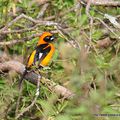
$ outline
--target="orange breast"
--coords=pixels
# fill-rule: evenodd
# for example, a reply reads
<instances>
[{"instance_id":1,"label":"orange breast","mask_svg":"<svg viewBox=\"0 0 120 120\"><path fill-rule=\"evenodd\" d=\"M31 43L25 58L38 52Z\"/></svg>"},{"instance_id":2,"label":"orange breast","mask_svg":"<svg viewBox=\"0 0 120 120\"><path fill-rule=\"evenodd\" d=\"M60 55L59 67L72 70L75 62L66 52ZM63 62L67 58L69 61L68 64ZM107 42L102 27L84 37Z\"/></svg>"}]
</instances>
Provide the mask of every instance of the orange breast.
<instances>
[{"instance_id":1,"label":"orange breast","mask_svg":"<svg viewBox=\"0 0 120 120\"><path fill-rule=\"evenodd\" d=\"M47 66L51 59L54 53L55 49L54 45L50 43L49 44L50 48L51 46L51 50L50 51L40 64L42 66Z\"/></svg>"}]
</instances>

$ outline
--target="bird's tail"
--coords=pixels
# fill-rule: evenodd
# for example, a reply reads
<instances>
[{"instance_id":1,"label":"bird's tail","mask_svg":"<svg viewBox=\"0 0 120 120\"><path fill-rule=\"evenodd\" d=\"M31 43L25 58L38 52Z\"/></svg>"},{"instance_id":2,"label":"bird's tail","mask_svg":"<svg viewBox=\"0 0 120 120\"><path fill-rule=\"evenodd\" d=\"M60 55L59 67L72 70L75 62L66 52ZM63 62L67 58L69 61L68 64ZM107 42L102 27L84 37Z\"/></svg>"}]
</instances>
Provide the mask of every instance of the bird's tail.
<instances>
[{"instance_id":1,"label":"bird's tail","mask_svg":"<svg viewBox=\"0 0 120 120\"><path fill-rule=\"evenodd\" d=\"M26 68L25 70L19 81L19 90L21 87L25 76L28 72Z\"/></svg>"},{"instance_id":2,"label":"bird's tail","mask_svg":"<svg viewBox=\"0 0 120 120\"><path fill-rule=\"evenodd\" d=\"M18 112L19 104L21 96L22 90L22 84L25 76L28 72L27 69L25 69L22 76L21 75L21 79L19 81L19 94L16 105L16 110L15 113L17 117Z\"/></svg>"}]
</instances>

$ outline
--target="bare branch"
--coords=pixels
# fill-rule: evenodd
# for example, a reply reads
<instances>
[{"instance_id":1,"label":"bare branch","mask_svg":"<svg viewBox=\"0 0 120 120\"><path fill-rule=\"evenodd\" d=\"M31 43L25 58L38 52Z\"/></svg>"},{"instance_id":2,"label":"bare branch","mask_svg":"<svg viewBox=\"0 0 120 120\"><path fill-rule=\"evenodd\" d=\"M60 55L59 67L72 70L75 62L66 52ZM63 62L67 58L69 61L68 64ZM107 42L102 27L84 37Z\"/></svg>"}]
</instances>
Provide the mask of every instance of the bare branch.
<instances>
[{"instance_id":1,"label":"bare branch","mask_svg":"<svg viewBox=\"0 0 120 120\"><path fill-rule=\"evenodd\" d=\"M92 0L91 3L91 4L96 5L109 6L120 6L120 1L110 0ZM83 2L87 2L89 0L82 0Z\"/></svg>"},{"instance_id":2,"label":"bare branch","mask_svg":"<svg viewBox=\"0 0 120 120\"><path fill-rule=\"evenodd\" d=\"M94 19L99 21L112 33L113 33L114 36L118 39L120 39L120 36L114 32L114 30L109 27L103 20L97 17L94 17Z\"/></svg>"},{"instance_id":3,"label":"bare branch","mask_svg":"<svg viewBox=\"0 0 120 120\"><path fill-rule=\"evenodd\" d=\"M40 33L36 33L38 34L34 34L28 37L27 37L20 39L13 40L9 41L5 41L5 43L3 39L2 41L4 42L0 42L0 46L8 45L7 46L18 44L20 43L24 43L25 41L29 41L36 37L38 37L42 34ZM15 33L19 32L18 33L23 31L21 30L17 30L19 31L10 31L12 32L8 31L5 31L5 33L10 33L13 32L11 33L17 32ZM58 30L54 30L50 32L54 34L59 33L59 31ZM65 28L67 29L63 29L66 31L69 31L73 28ZM23 29L24 32L26 30L27 32L27 29ZM35 26L34 25L34 27L35 27ZM32 31L32 28L31 29ZM30 30L30 29L29 28L29 30Z\"/></svg>"},{"instance_id":4,"label":"bare branch","mask_svg":"<svg viewBox=\"0 0 120 120\"><path fill-rule=\"evenodd\" d=\"M22 110L24 111L20 112L17 116L16 114L16 119L17 119L21 116L26 112L30 110L29 109L33 107L36 102L36 101L38 97L39 96L35 96L34 100L32 102L29 106Z\"/></svg>"},{"instance_id":5,"label":"bare branch","mask_svg":"<svg viewBox=\"0 0 120 120\"><path fill-rule=\"evenodd\" d=\"M49 3L45 3L47 4L44 4L39 13L37 17L38 18L44 17L43 16L44 14L49 5Z\"/></svg>"},{"instance_id":6,"label":"bare branch","mask_svg":"<svg viewBox=\"0 0 120 120\"><path fill-rule=\"evenodd\" d=\"M8 34L17 33L21 33L29 31L35 30L35 28L36 28L41 24L37 24L33 26L32 27L18 30L6 30L2 31L4 30L0 31L0 34Z\"/></svg>"},{"instance_id":7,"label":"bare branch","mask_svg":"<svg viewBox=\"0 0 120 120\"><path fill-rule=\"evenodd\" d=\"M9 28L7 27L9 27L15 23L19 20L23 18L24 18L36 24L39 24L49 26L53 26L60 25L58 23L51 21L42 21L33 19L33 18L22 13L22 14L18 16L10 22L4 27L0 30L0 32L4 31L5 30Z\"/></svg>"},{"instance_id":8,"label":"bare branch","mask_svg":"<svg viewBox=\"0 0 120 120\"><path fill-rule=\"evenodd\" d=\"M56 26L56 28L59 32L62 36L63 35L66 40L71 46L75 48L79 48L80 50L80 46L78 42L79 41L77 41L71 37L69 33L60 26Z\"/></svg>"},{"instance_id":9,"label":"bare branch","mask_svg":"<svg viewBox=\"0 0 120 120\"><path fill-rule=\"evenodd\" d=\"M36 33L38 34L34 34L30 36L26 37L21 40L22 39L15 40L4 42L0 42L1 47L2 46L7 45L13 45L17 43L21 43L26 41L31 40L36 37L38 37L42 34L40 33Z\"/></svg>"},{"instance_id":10,"label":"bare branch","mask_svg":"<svg viewBox=\"0 0 120 120\"><path fill-rule=\"evenodd\" d=\"M46 85L46 87L47 87L51 90L57 94L61 95L62 96L67 99L69 99L75 95L71 92L71 91L64 87L55 83L51 80L47 79L43 77L43 80L41 82L43 83L48 83L44 85ZM4 71L2 72L6 71L15 70L17 73L22 74L23 74L24 70L25 70L25 66L21 63L17 61L11 60L13 61L3 62L5 63L0 63L0 71ZM33 72L28 73L25 77L25 79L33 84L37 85L38 76L39 75Z\"/></svg>"},{"instance_id":11,"label":"bare branch","mask_svg":"<svg viewBox=\"0 0 120 120\"><path fill-rule=\"evenodd\" d=\"M0 46L8 45L6 46L11 45L12 45L24 42L23 40L11 40L13 41L1 42L0 41Z\"/></svg>"},{"instance_id":12,"label":"bare branch","mask_svg":"<svg viewBox=\"0 0 120 120\"><path fill-rule=\"evenodd\" d=\"M58 16L60 17L64 16L71 12L76 11L74 10L78 9L80 4L78 2L77 4L64 12L60 12ZM56 18L57 16L56 15L52 15L54 16L50 16L43 19L45 20L51 20Z\"/></svg>"},{"instance_id":13,"label":"bare branch","mask_svg":"<svg viewBox=\"0 0 120 120\"><path fill-rule=\"evenodd\" d=\"M15 23L19 20L23 18L29 19L31 22L35 22L35 20L30 17L27 16L23 14L22 14L18 16L10 22L4 27L0 30L1 31L5 30L6 29Z\"/></svg>"}]
</instances>

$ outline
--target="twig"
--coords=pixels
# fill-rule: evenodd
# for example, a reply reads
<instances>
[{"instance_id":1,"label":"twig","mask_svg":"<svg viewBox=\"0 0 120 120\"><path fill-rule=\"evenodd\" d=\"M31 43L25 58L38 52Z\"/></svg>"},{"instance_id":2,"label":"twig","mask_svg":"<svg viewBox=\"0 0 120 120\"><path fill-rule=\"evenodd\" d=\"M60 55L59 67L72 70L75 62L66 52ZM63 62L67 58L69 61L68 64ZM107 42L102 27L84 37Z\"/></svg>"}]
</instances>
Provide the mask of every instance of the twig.
<instances>
[{"instance_id":1,"label":"twig","mask_svg":"<svg viewBox=\"0 0 120 120\"><path fill-rule=\"evenodd\" d=\"M35 22L35 20L30 17L27 16L23 14L22 14L18 16L10 22L4 27L0 30L0 32L7 29L9 27L15 23L22 18L24 18L28 19L32 22Z\"/></svg>"},{"instance_id":2,"label":"twig","mask_svg":"<svg viewBox=\"0 0 120 120\"><path fill-rule=\"evenodd\" d=\"M35 96L35 97L31 104L27 107L20 113L17 115L15 119L17 119L25 113L25 112L29 111L30 108L33 107L38 97L39 96Z\"/></svg>"},{"instance_id":3,"label":"twig","mask_svg":"<svg viewBox=\"0 0 120 120\"><path fill-rule=\"evenodd\" d=\"M26 42L24 41L29 41L36 37L38 37L42 34L40 33L36 33L38 34L34 34L28 37L23 38L21 39L8 41L4 42L0 42L0 46L2 46L7 45L7 46L16 44ZM54 34L59 33L59 31L58 30L54 30L50 32ZM67 31L71 30L71 28L66 28L63 30ZM17 30L19 31L15 31L18 32L22 32L22 30ZM11 33L8 31L6 31L6 33ZM13 33L15 32L14 30ZM2 39L1 41L3 41ZM27 29L26 30L27 32ZM32 30L32 29L31 28L31 30ZM12 31L11 30L11 32L12 32Z\"/></svg>"},{"instance_id":4,"label":"twig","mask_svg":"<svg viewBox=\"0 0 120 120\"><path fill-rule=\"evenodd\" d=\"M60 17L64 16L73 11L76 11L74 10L79 8L79 3L76 4L76 5L69 9L64 12L60 12L58 16ZM56 15L52 15L54 16L50 16L43 19L45 20L51 20L56 18Z\"/></svg>"},{"instance_id":5,"label":"twig","mask_svg":"<svg viewBox=\"0 0 120 120\"><path fill-rule=\"evenodd\" d=\"M81 48L78 42L70 36L68 32L64 30L61 26L56 26L56 28L59 32L66 40L71 46L75 48L79 48L80 49Z\"/></svg>"},{"instance_id":6,"label":"twig","mask_svg":"<svg viewBox=\"0 0 120 120\"><path fill-rule=\"evenodd\" d=\"M87 15L90 19L91 21L93 19L89 12L90 7L92 0L88 0L86 7L86 13Z\"/></svg>"},{"instance_id":7,"label":"twig","mask_svg":"<svg viewBox=\"0 0 120 120\"><path fill-rule=\"evenodd\" d=\"M28 28L18 30L14 29L16 30L8 30L0 31L0 34L7 34L20 33L31 31L37 31L35 29L42 24L37 24L33 26ZM52 30L51 33L58 33L58 31L56 30ZM66 30L71 30L71 28L63 28Z\"/></svg>"},{"instance_id":8,"label":"twig","mask_svg":"<svg viewBox=\"0 0 120 120\"><path fill-rule=\"evenodd\" d=\"M107 25L104 21L97 17L94 17L94 19L99 20L110 32L114 34L117 39L120 39L120 36L119 36Z\"/></svg>"},{"instance_id":9,"label":"twig","mask_svg":"<svg viewBox=\"0 0 120 120\"><path fill-rule=\"evenodd\" d=\"M22 40L18 39L19 40L14 40L6 42L0 42L1 47L2 46L7 45L13 45L17 43L21 43L26 41L31 40L36 37L38 37L42 34L40 33L36 33L38 34L34 34L28 37L23 38Z\"/></svg>"},{"instance_id":10,"label":"twig","mask_svg":"<svg viewBox=\"0 0 120 120\"><path fill-rule=\"evenodd\" d=\"M21 116L26 112L30 110L29 109L33 107L36 102L37 99L39 95L39 91L40 83L41 76L39 75L38 74L37 87L35 97L32 101L32 103L21 112L16 116L16 120L17 119ZM39 76L40 76L40 77L39 78ZM20 99L19 98L19 100L20 100ZM17 110L18 110L18 109L17 108ZM18 114L18 111L17 112Z\"/></svg>"},{"instance_id":11,"label":"twig","mask_svg":"<svg viewBox=\"0 0 120 120\"><path fill-rule=\"evenodd\" d=\"M37 24L32 27L18 30L8 30L0 31L0 34L8 34L17 33L21 33L33 30L39 26L41 24Z\"/></svg>"},{"instance_id":12,"label":"twig","mask_svg":"<svg viewBox=\"0 0 120 120\"><path fill-rule=\"evenodd\" d=\"M44 17L43 16L46 10L49 5L49 3L45 3L47 4L44 4L39 13L37 17L38 18Z\"/></svg>"},{"instance_id":13,"label":"twig","mask_svg":"<svg viewBox=\"0 0 120 120\"><path fill-rule=\"evenodd\" d=\"M86 13L87 15L90 20L90 40L89 38L90 42L90 46L91 48L92 38L92 30L93 22L93 18L90 14L89 11L92 0L88 0L86 8Z\"/></svg>"},{"instance_id":14,"label":"twig","mask_svg":"<svg viewBox=\"0 0 120 120\"><path fill-rule=\"evenodd\" d=\"M19 107L21 97L22 93L22 88L23 86L21 84L21 88L20 88L18 97L16 105L15 116L17 116Z\"/></svg>"},{"instance_id":15,"label":"twig","mask_svg":"<svg viewBox=\"0 0 120 120\"><path fill-rule=\"evenodd\" d=\"M24 42L23 40L11 40L13 41L1 42L0 41L0 46L8 45L12 45Z\"/></svg>"},{"instance_id":16,"label":"twig","mask_svg":"<svg viewBox=\"0 0 120 120\"><path fill-rule=\"evenodd\" d=\"M93 0L90 2L94 5L98 5L107 6L120 6L120 1L110 0ZM80 1L86 2L89 0L82 0Z\"/></svg>"},{"instance_id":17,"label":"twig","mask_svg":"<svg viewBox=\"0 0 120 120\"><path fill-rule=\"evenodd\" d=\"M93 48L97 55L97 53L96 49L92 42L92 32L93 22L94 18L91 16L89 12L90 8L90 7L92 0L88 0L86 8L86 13L90 20L90 32L89 45L87 49L87 52L89 52L90 48Z\"/></svg>"},{"instance_id":18,"label":"twig","mask_svg":"<svg viewBox=\"0 0 120 120\"><path fill-rule=\"evenodd\" d=\"M60 25L58 23L51 21L42 21L33 19L33 18L22 13L22 14L18 16L10 22L4 27L0 30L0 32L4 31L5 30L9 27L15 23L19 20L23 18L24 18L36 24L39 24L49 26L53 26Z\"/></svg>"}]
</instances>

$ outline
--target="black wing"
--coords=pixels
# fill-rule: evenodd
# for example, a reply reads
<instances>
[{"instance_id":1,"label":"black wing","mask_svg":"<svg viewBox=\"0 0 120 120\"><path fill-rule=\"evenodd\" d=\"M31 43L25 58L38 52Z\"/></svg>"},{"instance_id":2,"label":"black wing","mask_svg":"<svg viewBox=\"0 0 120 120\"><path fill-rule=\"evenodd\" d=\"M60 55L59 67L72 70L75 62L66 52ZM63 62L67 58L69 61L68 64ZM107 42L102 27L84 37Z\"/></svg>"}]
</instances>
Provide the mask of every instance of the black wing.
<instances>
[{"instance_id":1,"label":"black wing","mask_svg":"<svg viewBox=\"0 0 120 120\"><path fill-rule=\"evenodd\" d=\"M36 47L36 52L35 56L34 63L39 62L40 65L41 62L46 56L49 52L51 48L48 44L43 44ZM48 47L47 48L47 46L48 46Z\"/></svg>"}]
</instances>

